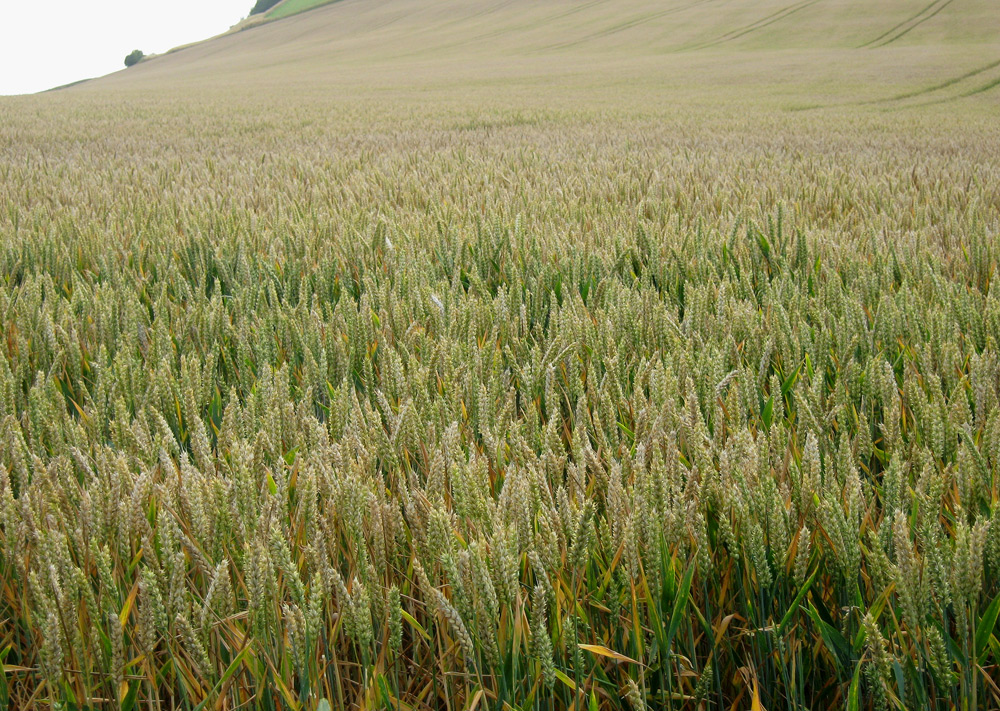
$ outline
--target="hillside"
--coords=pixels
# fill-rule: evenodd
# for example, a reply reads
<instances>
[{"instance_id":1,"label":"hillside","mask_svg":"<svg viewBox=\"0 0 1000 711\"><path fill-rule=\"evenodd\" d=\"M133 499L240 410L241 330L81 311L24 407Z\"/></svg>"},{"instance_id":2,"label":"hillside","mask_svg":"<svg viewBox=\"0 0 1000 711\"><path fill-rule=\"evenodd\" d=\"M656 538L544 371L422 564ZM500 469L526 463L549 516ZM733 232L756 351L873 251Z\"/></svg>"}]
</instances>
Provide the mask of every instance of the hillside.
<instances>
[{"instance_id":1,"label":"hillside","mask_svg":"<svg viewBox=\"0 0 1000 711\"><path fill-rule=\"evenodd\" d=\"M335 2L338 0L285 0L266 12L266 17L273 19L280 19L307 11L331 2Z\"/></svg>"},{"instance_id":2,"label":"hillside","mask_svg":"<svg viewBox=\"0 0 1000 711\"><path fill-rule=\"evenodd\" d=\"M287 88L369 91L399 88L443 90L460 86L474 92L484 87L513 84L527 91L573 95L580 90L592 98L644 93L658 99L725 101L753 96L794 109L829 103L885 102L892 104L954 99L988 91L1000 82L1000 18L992 0L895 0L873 3L863 0L761 0L672 0L664 3L645 0L342 0L334 4L197 45L88 85L84 90L218 87L240 82Z\"/></svg>"}]
</instances>

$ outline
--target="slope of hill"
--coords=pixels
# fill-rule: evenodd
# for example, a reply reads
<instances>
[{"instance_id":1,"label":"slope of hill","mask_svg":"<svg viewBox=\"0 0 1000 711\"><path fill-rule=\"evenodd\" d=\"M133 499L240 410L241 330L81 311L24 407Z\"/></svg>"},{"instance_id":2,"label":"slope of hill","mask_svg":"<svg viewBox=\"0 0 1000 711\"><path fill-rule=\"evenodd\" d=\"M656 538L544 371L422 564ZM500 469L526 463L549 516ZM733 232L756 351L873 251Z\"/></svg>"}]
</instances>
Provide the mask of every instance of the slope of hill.
<instances>
[{"instance_id":1,"label":"slope of hill","mask_svg":"<svg viewBox=\"0 0 1000 711\"><path fill-rule=\"evenodd\" d=\"M270 9L266 14L269 19L280 19L304 12L335 1L337 0L285 0L276 6Z\"/></svg>"},{"instance_id":2,"label":"slope of hill","mask_svg":"<svg viewBox=\"0 0 1000 711\"><path fill-rule=\"evenodd\" d=\"M364 90L404 88L433 90L460 85L472 89L512 84L572 95L575 88L593 95L647 94L655 99L724 101L755 98L792 107L871 101L893 103L952 99L989 91L1000 77L1000 16L991 0L937 0L929 5L900 0L872 3L862 0L671 0L663 4L646 0L391 0L341 0L335 4L191 47L87 86L87 90L226 86L238 80L261 86Z\"/></svg>"}]
</instances>

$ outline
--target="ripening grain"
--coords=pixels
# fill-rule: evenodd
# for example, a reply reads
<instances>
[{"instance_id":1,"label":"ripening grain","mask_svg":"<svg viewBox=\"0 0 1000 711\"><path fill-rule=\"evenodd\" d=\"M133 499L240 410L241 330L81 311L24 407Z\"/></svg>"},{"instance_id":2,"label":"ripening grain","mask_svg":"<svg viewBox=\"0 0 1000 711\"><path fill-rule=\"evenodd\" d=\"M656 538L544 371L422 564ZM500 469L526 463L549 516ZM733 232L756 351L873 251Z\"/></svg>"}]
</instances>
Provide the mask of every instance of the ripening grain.
<instances>
[{"instance_id":1,"label":"ripening grain","mask_svg":"<svg viewBox=\"0 0 1000 711\"><path fill-rule=\"evenodd\" d=\"M0 612L1 702L20 708L316 709L324 698L335 709L760 709L973 709L1000 705L996 626L1000 605L1000 302L992 288L1000 250L1000 132L982 103L904 110L755 111L743 93L726 104L672 104L670 94L597 87L590 107L516 82L497 96L481 86L465 96L437 85L420 97L368 89L348 101L290 91L279 99L231 92L71 93L0 103Z\"/></svg>"}]
</instances>

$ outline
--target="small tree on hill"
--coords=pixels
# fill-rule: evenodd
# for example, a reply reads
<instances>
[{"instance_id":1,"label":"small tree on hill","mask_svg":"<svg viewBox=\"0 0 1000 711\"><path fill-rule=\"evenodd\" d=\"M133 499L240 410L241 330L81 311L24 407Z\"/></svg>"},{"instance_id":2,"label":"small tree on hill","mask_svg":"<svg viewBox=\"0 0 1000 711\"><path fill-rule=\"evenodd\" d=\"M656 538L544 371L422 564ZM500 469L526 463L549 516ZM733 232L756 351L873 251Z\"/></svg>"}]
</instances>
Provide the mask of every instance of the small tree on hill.
<instances>
[{"instance_id":1,"label":"small tree on hill","mask_svg":"<svg viewBox=\"0 0 1000 711\"><path fill-rule=\"evenodd\" d=\"M136 49L126 56L124 62L126 67L130 67L136 64L144 58L144 53L140 50Z\"/></svg>"}]
</instances>

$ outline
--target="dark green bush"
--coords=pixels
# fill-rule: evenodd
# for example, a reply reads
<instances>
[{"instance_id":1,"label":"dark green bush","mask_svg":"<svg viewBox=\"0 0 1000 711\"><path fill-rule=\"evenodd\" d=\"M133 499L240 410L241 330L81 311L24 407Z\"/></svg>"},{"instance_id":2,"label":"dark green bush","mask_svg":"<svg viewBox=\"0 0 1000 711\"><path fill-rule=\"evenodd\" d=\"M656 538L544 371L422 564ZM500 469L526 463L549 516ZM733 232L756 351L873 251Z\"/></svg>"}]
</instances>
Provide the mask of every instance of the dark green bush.
<instances>
[{"instance_id":1,"label":"dark green bush","mask_svg":"<svg viewBox=\"0 0 1000 711\"><path fill-rule=\"evenodd\" d=\"M136 64L141 61L145 57L144 53L140 50L136 49L126 56L124 63L126 67L130 67Z\"/></svg>"}]
</instances>

